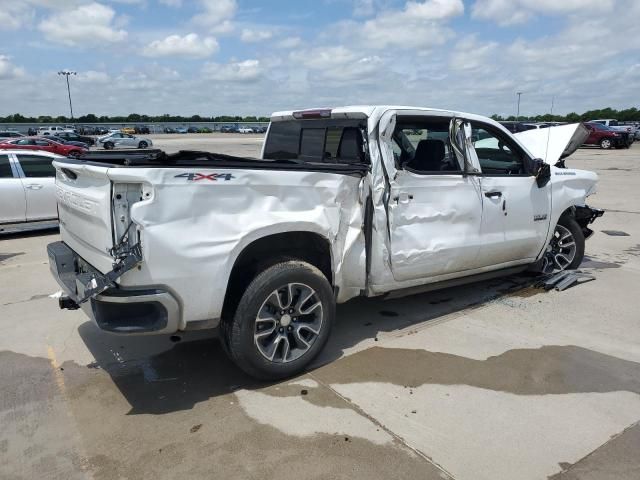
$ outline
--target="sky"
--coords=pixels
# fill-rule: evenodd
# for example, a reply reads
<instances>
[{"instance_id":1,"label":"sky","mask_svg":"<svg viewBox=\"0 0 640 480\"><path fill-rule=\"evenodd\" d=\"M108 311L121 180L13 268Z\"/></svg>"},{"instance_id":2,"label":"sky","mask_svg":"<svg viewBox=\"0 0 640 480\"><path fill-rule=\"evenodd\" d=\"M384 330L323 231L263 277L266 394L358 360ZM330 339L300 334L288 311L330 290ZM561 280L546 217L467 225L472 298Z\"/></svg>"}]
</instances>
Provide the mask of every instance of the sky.
<instances>
[{"instance_id":1,"label":"sky","mask_svg":"<svg viewBox=\"0 0 640 480\"><path fill-rule=\"evenodd\" d=\"M91 113L99 115L153 114L206 115L266 115L279 110L361 104L388 104L434 107L484 114L514 115L516 111L517 92L521 92L521 115L549 114L553 101L554 113L582 112L590 109L638 107L640 82L640 0L93 0L0 0L0 115L68 115L66 83L56 72L66 69L78 72L70 80L75 116Z\"/></svg>"}]
</instances>

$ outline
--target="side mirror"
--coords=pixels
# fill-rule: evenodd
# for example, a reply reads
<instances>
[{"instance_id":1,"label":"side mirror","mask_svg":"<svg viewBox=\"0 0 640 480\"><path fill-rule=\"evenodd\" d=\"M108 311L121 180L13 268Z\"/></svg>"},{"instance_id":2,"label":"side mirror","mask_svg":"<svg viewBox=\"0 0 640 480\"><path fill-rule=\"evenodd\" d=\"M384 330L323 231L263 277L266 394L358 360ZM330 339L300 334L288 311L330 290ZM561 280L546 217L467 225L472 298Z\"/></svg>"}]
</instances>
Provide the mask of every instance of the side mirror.
<instances>
[{"instance_id":1,"label":"side mirror","mask_svg":"<svg viewBox=\"0 0 640 480\"><path fill-rule=\"evenodd\" d=\"M536 181L539 188L543 187L550 181L551 177L551 169L549 164L544 161L536 176Z\"/></svg>"},{"instance_id":2,"label":"side mirror","mask_svg":"<svg viewBox=\"0 0 640 480\"><path fill-rule=\"evenodd\" d=\"M534 176L535 176L538 187L541 188L545 186L549 181L551 177L551 172L550 165L541 159L537 158L526 162L527 171Z\"/></svg>"}]
</instances>

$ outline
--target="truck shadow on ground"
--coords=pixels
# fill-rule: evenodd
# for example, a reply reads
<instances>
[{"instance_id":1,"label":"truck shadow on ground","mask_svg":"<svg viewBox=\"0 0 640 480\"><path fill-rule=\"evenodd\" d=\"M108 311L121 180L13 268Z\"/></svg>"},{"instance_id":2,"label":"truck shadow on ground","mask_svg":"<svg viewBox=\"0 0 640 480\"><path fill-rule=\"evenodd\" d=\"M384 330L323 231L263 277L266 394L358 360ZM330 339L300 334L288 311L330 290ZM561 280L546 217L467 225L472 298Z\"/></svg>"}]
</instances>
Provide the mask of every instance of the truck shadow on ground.
<instances>
[{"instance_id":1,"label":"truck shadow on ground","mask_svg":"<svg viewBox=\"0 0 640 480\"><path fill-rule=\"evenodd\" d=\"M3 240L18 239L22 238L37 237L59 234L59 229L57 222L46 225L46 227L31 228L27 223L26 226L19 226L15 228L5 230L4 228L0 227L0 242Z\"/></svg>"},{"instance_id":2,"label":"truck shadow on ground","mask_svg":"<svg viewBox=\"0 0 640 480\"><path fill-rule=\"evenodd\" d=\"M267 384L253 380L236 367L224 354L214 331L192 332L184 335L182 341L174 343L166 336L150 336L128 337L110 335L100 331L92 322L86 322L77 329L96 361L86 367L107 374L132 407L130 414L159 414L190 409L197 403L241 389L264 388ZM338 307L336 325L326 348L312 364L311 370L333 362L343 356L345 351L364 341L375 341L380 334L397 331L424 322L438 322L457 312L478 306L506 295L528 297L545 292L531 287L537 279L527 276L514 276L386 301L379 299L356 299Z\"/></svg>"}]
</instances>

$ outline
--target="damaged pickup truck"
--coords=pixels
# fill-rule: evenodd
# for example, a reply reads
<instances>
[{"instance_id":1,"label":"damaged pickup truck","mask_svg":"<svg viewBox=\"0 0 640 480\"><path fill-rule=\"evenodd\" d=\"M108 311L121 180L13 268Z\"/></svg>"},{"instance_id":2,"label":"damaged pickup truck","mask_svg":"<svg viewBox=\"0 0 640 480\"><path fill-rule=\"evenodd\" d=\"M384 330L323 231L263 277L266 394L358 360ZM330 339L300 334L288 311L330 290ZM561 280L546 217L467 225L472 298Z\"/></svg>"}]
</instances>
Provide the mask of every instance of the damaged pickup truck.
<instances>
[{"instance_id":1,"label":"damaged pickup truck","mask_svg":"<svg viewBox=\"0 0 640 480\"><path fill-rule=\"evenodd\" d=\"M55 162L61 241L48 245L51 270L65 292L59 301L62 308L83 308L103 331L121 334L167 334L219 326L223 347L238 366L257 378L276 379L299 373L325 346L334 321L336 305L358 296L401 295L509 274L531 268L548 271L577 268L583 258L585 241L592 233L588 225L603 212L586 206L586 198L595 192L597 177L593 172L564 168L563 159L584 142L585 130L577 124L512 134L489 118L465 113L410 107L365 106L273 113L260 160L191 150L169 155L159 151L94 152L77 159L60 159Z\"/></svg>"}]
</instances>

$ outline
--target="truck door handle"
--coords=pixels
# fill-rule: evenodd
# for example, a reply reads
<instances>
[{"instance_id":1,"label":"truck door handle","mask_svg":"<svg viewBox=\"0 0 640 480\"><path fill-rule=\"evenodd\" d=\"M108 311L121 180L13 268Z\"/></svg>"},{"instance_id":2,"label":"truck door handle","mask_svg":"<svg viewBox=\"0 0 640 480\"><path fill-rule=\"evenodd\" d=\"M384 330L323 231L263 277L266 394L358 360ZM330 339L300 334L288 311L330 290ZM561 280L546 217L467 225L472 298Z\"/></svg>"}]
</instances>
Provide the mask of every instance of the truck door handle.
<instances>
[{"instance_id":1,"label":"truck door handle","mask_svg":"<svg viewBox=\"0 0 640 480\"><path fill-rule=\"evenodd\" d=\"M393 198L393 201L400 204L405 203L409 203L409 201L413 199L413 195L408 194L404 192L402 192Z\"/></svg>"},{"instance_id":2,"label":"truck door handle","mask_svg":"<svg viewBox=\"0 0 640 480\"><path fill-rule=\"evenodd\" d=\"M498 198L502 197L502 192L497 191L493 191L491 192L486 192L484 193L485 197L490 198L494 198L494 197Z\"/></svg>"},{"instance_id":3,"label":"truck door handle","mask_svg":"<svg viewBox=\"0 0 640 480\"><path fill-rule=\"evenodd\" d=\"M25 187L34 190L38 190L43 188L43 185L41 184L29 184Z\"/></svg>"}]
</instances>

